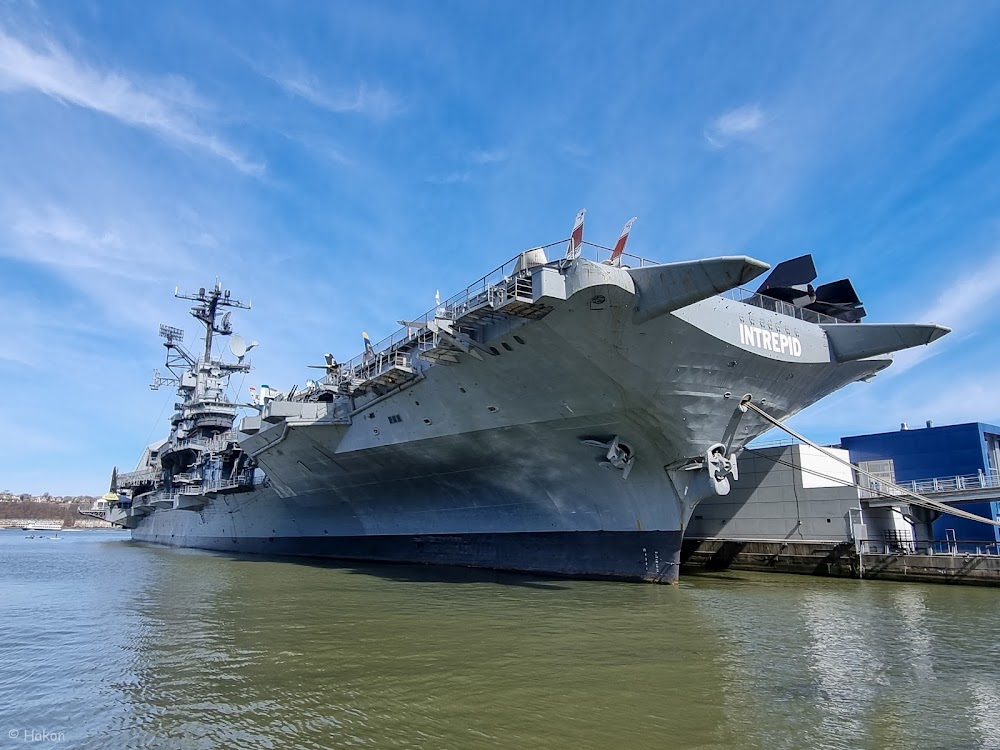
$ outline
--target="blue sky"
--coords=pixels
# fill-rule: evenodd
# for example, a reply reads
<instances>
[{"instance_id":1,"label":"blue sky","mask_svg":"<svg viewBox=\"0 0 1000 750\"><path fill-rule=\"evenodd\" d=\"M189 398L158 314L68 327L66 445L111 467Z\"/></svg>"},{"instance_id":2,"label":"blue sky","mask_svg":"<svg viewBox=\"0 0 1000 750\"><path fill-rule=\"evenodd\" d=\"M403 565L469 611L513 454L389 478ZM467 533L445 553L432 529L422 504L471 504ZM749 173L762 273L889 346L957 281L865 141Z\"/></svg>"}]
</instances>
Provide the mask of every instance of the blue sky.
<instances>
[{"instance_id":1,"label":"blue sky","mask_svg":"<svg viewBox=\"0 0 1000 750\"><path fill-rule=\"evenodd\" d=\"M4 290L0 336L0 489L61 494L103 492L112 464L131 469L144 443L163 435L174 394L145 387L162 356L157 323L196 328L172 290L222 282L253 302L253 312L236 315L237 330L260 341L246 385L303 383L326 350L345 358L360 352L362 329L377 340L395 328L395 321L430 309L436 288L446 297L527 247L567 237L577 210L587 207L586 238L609 245L626 219L637 214L629 250L664 261L738 252L773 262L812 251L824 281L851 275L874 321L935 321L956 329L936 346L905 357L870 384L856 384L799 415L793 425L819 439L898 428L898 422L999 421L1000 213L1000 5L994 2L770 3L569 2L61 3L0 1L0 270Z\"/></svg>"}]
</instances>

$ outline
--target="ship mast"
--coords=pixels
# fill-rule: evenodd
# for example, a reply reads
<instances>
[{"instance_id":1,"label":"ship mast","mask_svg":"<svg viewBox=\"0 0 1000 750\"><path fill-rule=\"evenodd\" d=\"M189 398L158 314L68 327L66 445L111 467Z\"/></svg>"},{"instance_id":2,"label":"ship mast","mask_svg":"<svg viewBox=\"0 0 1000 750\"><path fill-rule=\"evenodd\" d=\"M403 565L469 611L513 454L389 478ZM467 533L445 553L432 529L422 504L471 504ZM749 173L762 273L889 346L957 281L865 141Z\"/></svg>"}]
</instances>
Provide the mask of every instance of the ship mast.
<instances>
[{"instance_id":1,"label":"ship mast","mask_svg":"<svg viewBox=\"0 0 1000 750\"><path fill-rule=\"evenodd\" d=\"M217 324L216 319L221 308L228 307L243 309L250 309L250 304L242 302L230 296L230 291L222 289L221 282L217 282L214 288L208 291L204 288L200 288L197 293L181 293L175 290L175 298L186 299L199 303L191 309L191 314L197 319L202 322L206 329L203 360L206 364L212 361L211 352L212 352L213 334L229 335L233 332L230 320L230 313L223 314L221 322Z\"/></svg>"},{"instance_id":2,"label":"ship mast","mask_svg":"<svg viewBox=\"0 0 1000 750\"><path fill-rule=\"evenodd\" d=\"M184 404L205 398L217 405L228 400L220 390L223 380L235 372L248 372L251 366L244 359L247 352L255 346L256 342L247 345L240 335L234 335L230 318L232 312L222 312L223 308L250 309L251 305L236 299L218 281L212 289L200 288L197 292L183 293L175 289L174 297L197 302L190 310L191 315L200 321L205 328L204 351L201 358L197 359L182 346L184 331L164 324L160 326L160 336L164 338L167 351L166 366L172 376L163 376L155 369L151 386L154 390L163 385L176 385ZM233 336L230 342L230 349L237 358L236 364L212 358L213 339L216 334L223 336Z\"/></svg>"}]
</instances>

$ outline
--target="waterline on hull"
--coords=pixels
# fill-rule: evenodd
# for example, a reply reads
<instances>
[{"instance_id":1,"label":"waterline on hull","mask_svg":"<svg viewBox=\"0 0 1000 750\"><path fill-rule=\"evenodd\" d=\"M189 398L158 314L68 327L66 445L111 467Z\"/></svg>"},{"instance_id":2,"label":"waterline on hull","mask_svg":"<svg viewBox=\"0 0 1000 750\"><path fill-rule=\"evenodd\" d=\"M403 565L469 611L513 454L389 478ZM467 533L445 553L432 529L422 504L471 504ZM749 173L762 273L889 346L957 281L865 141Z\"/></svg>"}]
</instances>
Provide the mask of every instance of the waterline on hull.
<instances>
[{"instance_id":1,"label":"waterline on hull","mask_svg":"<svg viewBox=\"0 0 1000 750\"><path fill-rule=\"evenodd\" d=\"M304 557L359 561L451 565L578 578L677 583L682 536L680 531L630 531L490 533L423 535L261 537L175 536L149 534L133 531L134 541L245 554Z\"/></svg>"}]
</instances>

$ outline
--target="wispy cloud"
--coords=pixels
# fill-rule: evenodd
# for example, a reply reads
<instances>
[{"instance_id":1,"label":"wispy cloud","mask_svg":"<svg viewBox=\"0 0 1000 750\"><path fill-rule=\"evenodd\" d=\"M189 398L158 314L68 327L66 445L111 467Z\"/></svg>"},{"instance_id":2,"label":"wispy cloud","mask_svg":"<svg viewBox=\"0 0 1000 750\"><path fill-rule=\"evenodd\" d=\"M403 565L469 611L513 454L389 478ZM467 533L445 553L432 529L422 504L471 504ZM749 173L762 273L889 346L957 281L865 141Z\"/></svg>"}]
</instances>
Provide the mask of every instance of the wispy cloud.
<instances>
[{"instance_id":1,"label":"wispy cloud","mask_svg":"<svg viewBox=\"0 0 1000 750\"><path fill-rule=\"evenodd\" d=\"M473 164L485 165L501 163L509 159L510 155L507 151L499 149L493 150L478 150L471 153L469 159Z\"/></svg>"},{"instance_id":2,"label":"wispy cloud","mask_svg":"<svg viewBox=\"0 0 1000 750\"><path fill-rule=\"evenodd\" d=\"M449 172L434 174L425 178L425 182L438 185L466 184L474 181L474 173L479 173L483 170L477 168L487 168L507 161L510 157L509 152L500 149L492 150L481 149L470 152L461 158L460 162L465 168L456 168Z\"/></svg>"},{"instance_id":3,"label":"wispy cloud","mask_svg":"<svg viewBox=\"0 0 1000 750\"><path fill-rule=\"evenodd\" d=\"M167 269L187 266L188 258L174 246L171 252L162 255L154 250L137 252L152 241L157 245L162 244L145 235L144 230L133 226L109 225L97 228L91 223L58 207L48 206L35 210L21 210L11 224L12 234L17 241L6 244L0 249L0 255L57 268L60 273L83 269L96 272L102 276L148 281L156 279Z\"/></svg>"},{"instance_id":4,"label":"wispy cloud","mask_svg":"<svg viewBox=\"0 0 1000 750\"><path fill-rule=\"evenodd\" d=\"M1000 296L1000 251L996 251L984 263L952 280L939 294L928 310L911 312L913 318L948 326L954 332L937 345L911 349L896 354L893 366L886 372L890 376L897 376L929 358L943 352L949 347L975 333L982 324L996 319L994 303Z\"/></svg>"},{"instance_id":5,"label":"wispy cloud","mask_svg":"<svg viewBox=\"0 0 1000 750\"><path fill-rule=\"evenodd\" d=\"M472 182L472 176L470 172L466 171L455 171L440 175L433 175L426 178L426 182L439 185L463 184Z\"/></svg>"},{"instance_id":6,"label":"wispy cloud","mask_svg":"<svg viewBox=\"0 0 1000 750\"><path fill-rule=\"evenodd\" d=\"M38 47L30 47L0 27L0 91L32 90L44 94L58 101L71 104L105 114L129 126L147 129L175 143L195 147L227 161L242 172L258 175L264 171L263 165L248 158L196 122L192 113L205 107L194 98L190 89L177 78L153 85L144 85L122 73L101 71L71 56L66 50L50 39L43 40Z\"/></svg>"},{"instance_id":7,"label":"wispy cloud","mask_svg":"<svg viewBox=\"0 0 1000 750\"><path fill-rule=\"evenodd\" d=\"M295 74L265 74L289 94L300 98L319 108L338 114L354 114L380 121L386 120L401 113L404 109L401 99L394 93L380 84L373 85L363 82L352 89L338 90L324 84L312 73L301 71Z\"/></svg>"},{"instance_id":8,"label":"wispy cloud","mask_svg":"<svg viewBox=\"0 0 1000 750\"><path fill-rule=\"evenodd\" d=\"M987 318L995 319L996 311L991 304L1000 294L1000 250L997 250L981 264L969 269L953 281L940 293L932 306L924 315L930 321L942 323L956 329L965 329Z\"/></svg>"},{"instance_id":9,"label":"wispy cloud","mask_svg":"<svg viewBox=\"0 0 1000 750\"><path fill-rule=\"evenodd\" d=\"M765 114L759 104L751 103L726 112L714 119L705 129L704 136L709 145L715 148L723 148L734 140L748 135L761 128L766 122Z\"/></svg>"}]
</instances>

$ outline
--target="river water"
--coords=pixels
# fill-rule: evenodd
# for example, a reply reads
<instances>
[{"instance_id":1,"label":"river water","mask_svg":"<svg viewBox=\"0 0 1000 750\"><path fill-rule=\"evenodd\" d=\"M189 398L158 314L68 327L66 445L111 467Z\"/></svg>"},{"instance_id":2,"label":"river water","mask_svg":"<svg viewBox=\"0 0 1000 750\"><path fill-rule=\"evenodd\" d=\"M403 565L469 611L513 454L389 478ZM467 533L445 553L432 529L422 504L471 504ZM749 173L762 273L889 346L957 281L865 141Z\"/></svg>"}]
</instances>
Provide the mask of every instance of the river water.
<instances>
[{"instance_id":1,"label":"river water","mask_svg":"<svg viewBox=\"0 0 1000 750\"><path fill-rule=\"evenodd\" d=\"M1000 590L742 573L689 576L677 587L560 580L442 568L383 565L348 566L247 558L135 544L116 531L37 533L2 531L0 540L0 747L129 748L724 748L1000 748Z\"/></svg>"}]
</instances>

